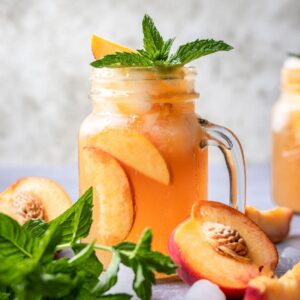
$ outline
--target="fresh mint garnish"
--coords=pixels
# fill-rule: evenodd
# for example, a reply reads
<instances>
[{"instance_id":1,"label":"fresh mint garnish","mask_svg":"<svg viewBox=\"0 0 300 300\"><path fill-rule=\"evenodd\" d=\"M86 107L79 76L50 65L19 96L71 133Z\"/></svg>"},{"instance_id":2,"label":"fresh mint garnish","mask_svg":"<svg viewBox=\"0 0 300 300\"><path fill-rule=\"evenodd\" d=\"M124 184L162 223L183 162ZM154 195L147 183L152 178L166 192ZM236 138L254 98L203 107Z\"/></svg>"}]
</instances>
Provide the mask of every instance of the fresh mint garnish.
<instances>
[{"instance_id":1,"label":"fresh mint garnish","mask_svg":"<svg viewBox=\"0 0 300 300\"><path fill-rule=\"evenodd\" d=\"M292 52L288 53L288 56L295 57L299 59L300 59L300 53L295 53Z\"/></svg>"},{"instance_id":2,"label":"fresh mint garnish","mask_svg":"<svg viewBox=\"0 0 300 300\"><path fill-rule=\"evenodd\" d=\"M115 300L130 300L132 295L125 294L111 294L109 289L117 283L119 267L121 263L132 269L135 275L133 288L138 296L143 300L151 300L152 286L155 282L155 272L173 274L177 267L168 256L151 250L152 233L149 229L145 230L137 244L129 242L123 242L111 247L93 243L87 244L81 243L80 239L88 235L92 221L92 189L90 188L71 208L52 221L47 223L41 220L29 221L22 226L8 216L0 213L0 299L45 300L58 299L71 300L94 300L98 299ZM105 274L99 278L104 269L96 255L96 249L113 253L113 258ZM70 249L74 252L74 256L70 258L66 257L56 259L58 250Z\"/></svg>"},{"instance_id":3,"label":"fresh mint garnish","mask_svg":"<svg viewBox=\"0 0 300 300\"><path fill-rule=\"evenodd\" d=\"M119 52L107 55L102 58L91 63L92 66L97 68L108 67L114 68L123 67L164 67L168 68L173 67L180 67L194 60L206 55L221 51L228 51L234 48L222 41L216 41L212 39L205 39L201 40L199 39L180 46L176 52L171 55L170 51L175 38L164 40L155 25L152 18L145 14L142 24L144 38L143 39L143 44L144 48L135 52Z\"/></svg>"}]
</instances>

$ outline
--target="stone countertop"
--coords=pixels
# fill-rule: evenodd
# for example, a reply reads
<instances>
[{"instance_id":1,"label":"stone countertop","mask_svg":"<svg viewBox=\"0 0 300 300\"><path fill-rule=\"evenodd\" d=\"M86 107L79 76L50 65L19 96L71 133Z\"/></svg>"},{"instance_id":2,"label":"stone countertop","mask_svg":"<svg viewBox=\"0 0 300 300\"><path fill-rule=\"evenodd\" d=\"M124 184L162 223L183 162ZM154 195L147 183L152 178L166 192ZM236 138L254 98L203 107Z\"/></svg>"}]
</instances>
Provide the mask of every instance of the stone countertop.
<instances>
[{"instance_id":1,"label":"stone countertop","mask_svg":"<svg viewBox=\"0 0 300 300\"><path fill-rule=\"evenodd\" d=\"M77 166L59 166L53 167L31 166L0 166L0 191L19 178L25 176L42 176L53 179L62 185L74 201L78 198L78 193ZM274 206L271 199L270 170L267 165L252 165L247 167L247 203L261 209L267 209ZM209 183L209 199L226 202L228 197L228 177L225 167L214 166L210 168ZM186 292L188 288L183 282L174 282L172 283L163 283L156 285L153 291L153 299L158 300L164 299L181 300ZM300 216L296 215L293 219L290 234L287 240L277 246L279 253L286 247L289 246L300 249Z\"/></svg>"}]
</instances>

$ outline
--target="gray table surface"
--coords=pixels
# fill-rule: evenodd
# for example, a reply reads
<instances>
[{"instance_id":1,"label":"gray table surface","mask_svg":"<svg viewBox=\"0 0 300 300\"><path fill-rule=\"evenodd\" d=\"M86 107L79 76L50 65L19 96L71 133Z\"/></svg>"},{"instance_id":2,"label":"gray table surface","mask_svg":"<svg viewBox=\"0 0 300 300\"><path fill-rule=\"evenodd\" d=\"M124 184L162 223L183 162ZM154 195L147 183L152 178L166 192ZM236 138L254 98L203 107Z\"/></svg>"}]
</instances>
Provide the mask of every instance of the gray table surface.
<instances>
[{"instance_id":1,"label":"gray table surface","mask_svg":"<svg viewBox=\"0 0 300 300\"><path fill-rule=\"evenodd\" d=\"M74 201L78 198L77 166L0 166L0 191L19 178L25 176L42 176L53 179L62 185L66 190ZM271 195L270 173L270 169L268 165L251 165L247 167L247 203L261 209L267 209L274 206ZM228 198L228 178L225 168L218 166L210 167L209 174L209 199L226 202ZM154 288L153 295L153 299L167 299L178 300L182 299L188 288L184 283L178 282L170 283L159 284ZM296 215L293 219L290 234L287 240L277 246L280 253L285 247L290 246L300 249L300 216Z\"/></svg>"}]
</instances>

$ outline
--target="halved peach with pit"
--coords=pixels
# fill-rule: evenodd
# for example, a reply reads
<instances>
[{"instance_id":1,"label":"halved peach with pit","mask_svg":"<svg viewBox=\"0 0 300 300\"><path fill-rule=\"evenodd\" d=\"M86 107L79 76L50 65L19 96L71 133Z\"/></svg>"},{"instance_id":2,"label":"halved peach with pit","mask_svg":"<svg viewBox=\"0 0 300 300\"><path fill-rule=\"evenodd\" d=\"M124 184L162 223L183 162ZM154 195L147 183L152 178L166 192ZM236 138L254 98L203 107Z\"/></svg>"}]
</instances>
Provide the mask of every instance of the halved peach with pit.
<instances>
[{"instance_id":1,"label":"halved peach with pit","mask_svg":"<svg viewBox=\"0 0 300 300\"><path fill-rule=\"evenodd\" d=\"M129 182L123 169L117 161L108 154L98 149L92 148L84 148L83 154L85 173L92 183L93 187L94 206L93 215L93 222L91 230L92 236L96 237L97 242L107 245L113 245L125 239L129 232L132 226L134 213L133 210L133 202Z\"/></svg>"},{"instance_id":2,"label":"halved peach with pit","mask_svg":"<svg viewBox=\"0 0 300 300\"><path fill-rule=\"evenodd\" d=\"M15 219L21 224L22 224L31 219L37 219L39 218L48 221L54 219L66 210L72 205L72 201L62 187L52 180L40 177L25 177L20 179L11 185L4 191L0 195L0 212L4 213Z\"/></svg>"},{"instance_id":3,"label":"halved peach with pit","mask_svg":"<svg viewBox=\"0 0 300 300\"><path fill-rule=\"evenodd\" d=\"M143 174L163 184L168 185L170 181L170 177L167 165L164 159L156 147L145 136L138 132L133 130L116 128L111 128L105 130L98 134L90 138L89 143L90 147L95 147L103 151L108 153L122 162Z\"/></svg>"},{"instance_id":4,"label":"halved peach with pit","mask_svg":"<svg viewBox=\"0 0 300 300\"><path fill-rule=\"evenodd\" d=\"M294 212L290 209L285 207L278 207L265 211L261 211L251 206L247 206L245 212L246 216L256 223L268 236L274 243L278 243L285 239L288 235L290 227L291 220Z\"/></svg>"},{"instance_id":5,"label":"halved peach with pit","mask_svg":"<svg viewBox=\"0 0 300 300\"><path fill-rule=\"evenodd\" d=\"M300 263L298 263L291 270L287 271L284 275L279 278L272 278L264 276L260 276L250 281L247 289L245 295L244 300L300 300Z\"/></svg>"},{"instance_id":6,"label":"halved peach with pit","mask_svg":"<svg viewBox=\"0 0 300 300\"><path fill-rule=\"evenodd\" d=\"M178 274L186 283L191 284L200 279L207 279L218 285L228 297L235 298L241 297L244 293L248 283L251 279L259 276L262 270L272 272L277 265L278 257L276 249L274 245L260 228L243 214L228 206L217 202L207 201L199 201L192 208L191 218L182 223L176 228L169 241L169 252L174 261L179 265Z\"/></svg>"},{"instance_id":7,"label":"halved peach with pit","mask_svg":"<svg viewBox=\"0 0 300 300\"><path fill-rule=\"evenodd\" d=\"M131 49L121 45L105 39L95 35L93 35L91 39L91 46L94 58L99 59L106 55L115 53L116 52L131 52L135 51Z\"/></svg>"}]
</instances>

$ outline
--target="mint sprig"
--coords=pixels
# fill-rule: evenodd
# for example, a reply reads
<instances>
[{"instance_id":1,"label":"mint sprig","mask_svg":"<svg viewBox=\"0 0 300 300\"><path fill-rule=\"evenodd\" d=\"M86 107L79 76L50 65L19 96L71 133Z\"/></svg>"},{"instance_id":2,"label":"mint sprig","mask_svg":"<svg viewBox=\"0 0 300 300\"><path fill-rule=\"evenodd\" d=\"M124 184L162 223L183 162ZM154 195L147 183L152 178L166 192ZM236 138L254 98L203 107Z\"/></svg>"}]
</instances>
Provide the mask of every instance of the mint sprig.
<instances>
[{"instance_id":1,"label":"mint sprig","mask_svg":"<svg viewBox=\"0 0 300 300\"><path fill-rule=\"evenodd\" d=\"M289 52L288 55L288 56L295 57L299 59L300 59L300 53Z\"/></svg>"},{"instance_id":2,"label":"mint sprig","mask_svg":"<svg viewBox=\"0 0 300 300\"><path fill-rule=\"evenodd\" d=\"M49 223L39 220L30 221L22 226L8 216L0 213L0 299L45 300L53 299L76 300L94 300L98 299L115 300L130 300L132 295L125 294L109 294L111 287L115 285L118 279L119 264L124 264L133 270L135 276L133 284L133 288L138 296L144 300L151 299L152 287L155 282L154 272L159 272L167 274L173 274L177 267L168 256L151 250L152 232L147 228L137 244L126 242L110 247L93 243L88 244L80 243L80 239L88 235L92 221L92 189L89 189L71 208ZM96 255L97 248L113 253L113 258L104 276L99 277L103 271L103 267ZM70 249L75 253L71 258L65 257L56 260L58 250Z\"/></svg>"},{"instance_id":3,"label":"mint sprig","mask_svg":"<svg viewBox=\"0 0 300 300\"><path fill-rule=\"evenodd\" d=\"M155 25L152 19L147 15L145 15L142 22L143 34L143 49L132 52L119 52L107 55L102 58L91 63L92 66L97 68L108 67L114 68L123 67L165 67L167 68L184 66L186 64L194 60L206 55L221 51L228 51L234 48L222 41L218 41L211 39L204 39L202 40L198 39L180 46L176 52L171 55L171 48L175 39L173 38L164 40Z\"/></svg>"}]
</instances>

